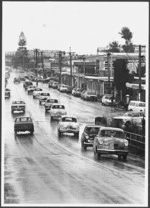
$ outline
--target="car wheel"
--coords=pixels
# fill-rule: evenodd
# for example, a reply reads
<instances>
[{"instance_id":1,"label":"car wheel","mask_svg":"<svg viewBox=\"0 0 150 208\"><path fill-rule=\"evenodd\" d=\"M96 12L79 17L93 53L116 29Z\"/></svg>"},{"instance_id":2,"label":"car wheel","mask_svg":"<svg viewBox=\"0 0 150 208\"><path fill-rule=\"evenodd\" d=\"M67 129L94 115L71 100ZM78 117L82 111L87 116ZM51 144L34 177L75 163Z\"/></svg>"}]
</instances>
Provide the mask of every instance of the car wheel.
<instances>
[{"instance_id":1,"label":"car wheel","mask_svg":"<svg viewBox=\"0 0 150 208\"><path fill-rule=\"evenodd\" d=\"M61 133L59 129L58 132L58 136L61 137Z\"/></svg>"},{"instance_id":2,"label":"car wheel","mask_svg":"<svg viewBox=\"0 0 150 208\"><path fill-rule=\"evenodd\" d=\"M15 135L17 135L17 131L15 129Z\"/></svg>"},{"instance_id":3,"label":"car wheel","mask_svg":"<svg viewBox=\"0 0 150 208\"><path fill-rule=\"evenodd\" d=\"M78 139L79 136L79 132L75 133L74 132L74 137L75 135Z\"/></svg>"},{"instance_id":4,"label":"car wheel","mask_svg":"<svg viewBox=\"0 0 150 208\"><path fill-rule=\"evenodd\" d=\"M53 117L51 115L51 121L53 121Z\"/></svg>"},{"instance_id":5,"label":"car wheel","mask_svg":"<svg viewBox=\"0 0 150 208\"><path fill-rule=\"evenodd\" d=\"M81 144L81 149L85 151L86 151L87 148L86 145L84 145L83 141Z\"/></svg>"},{"instance_id":6,"label":"car wheel","mask_svg":"<svg viewBox=\"0 0 150 208\"><path fill-rule=\"evenodd\" d=\"M14 111L12 109L11 113L13 114Z\"/></svg>"},{"instance_id":7,"label":"car wheel","mask_svg":"<svg viewBox=\"0 0 150 208\"><path fill-rule=\"evenodd\" d=\"M127 155L123 155L123 160L126 161L127 157Z\"/></svg>"},{"instance_id":8,"label":"car wheel","mask_svg":"<svg viewBox=\"0 0 150 208\"><path fill-rule=\"evenodd\" d=\"M101 156L101 154L97 152L97 148L94 152L94 158L97 160L99 160Z\"/></svg>"},{"instance_id":9,"label":"car wheel","mask_svg":"<svg viewBox=\"0 0 150 208\"><path fill-rule=\"evenodd\" d=\"M47 109L45 109L45 113L47 113Z\"/></svg>"},{"instance_id":10,"label":"car wheel","mask_svg":"<svg viewBox=\"0 0 150 208\"><path fill-rule=\"evenodd\" d=\"M39 100L39 105L41 105L41 102Z\"/></svg>"}]
</instances>

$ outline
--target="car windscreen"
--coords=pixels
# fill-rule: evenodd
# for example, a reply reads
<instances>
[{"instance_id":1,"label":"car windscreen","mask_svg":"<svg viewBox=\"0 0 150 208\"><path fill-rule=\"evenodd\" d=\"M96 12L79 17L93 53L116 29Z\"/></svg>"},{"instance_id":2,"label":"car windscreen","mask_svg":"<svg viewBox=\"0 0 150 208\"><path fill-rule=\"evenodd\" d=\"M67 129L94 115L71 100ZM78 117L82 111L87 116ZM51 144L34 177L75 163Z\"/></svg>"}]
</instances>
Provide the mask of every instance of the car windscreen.
<instances>
[{"instance_id":1,"label":"car windscreen","mask_svg":"<svg viewBox=\"0 0 150 208\"><path fill-rule=\"evenodd\" d=\"M63 120L61 121L66 122L77 122L77 119L72 117L65 117L61 119Z\"/></svg>"},{"instance_id":2,"label":"car windscreen","mask_svg":"<svg viewBox=\"0 0 150 208\"><path fill-rule=\"evenodd\" d=\"M58 100L51 99L46 101L48 102L46 103L58 103Z\"/></svg>"},{"instance_id":3,"label":"car windscreen","mask_svg":"<svg viewBox=\"0 0 150 208\"><path fill-rule=\"evenodd\" d=\"M130 102L129 105L131 106L135 106L135 102Z\"/></svg>"},{"instance_id":4,"label":"car windscreen","mask_svg":"<svg viewBox=\"0 0 150 208\"><path fill-rule=\"evenodd\" d=\"M25 102L23 101L13 101L12 104L25 104Z\"/></svg>"},{"instance_id":5,"label":"car windscreen","mask_svg":"<svg viewBox=\"0 0 150 208\"><path fill-rule=\"evenodd\" d=\"M41 96L50 96L50 94L48 93L41 93Z\"/></svg>"},{"instance_id":6,"label":"car windscreen","mask_svg":"<svg viewBox=\"0 0 150 208\"><path fill-rule=\"evenodd\" d=\"M85 130L86 133L89 134L96 134L97 136L98 133L100 128L98 127L86 127Z\"/></svg>"},{"instance_id":7,"label":"car windscreen","mask_svg":"<svg viewBox=\"0 0 150 208\"><path fill-rule=\"evenodd\" d=\"M62 105L56 105L52 106L52 109L64 109L66 108Z\"/></svg>"},{"instance_id":8,"label":"car windscreen","mask_svg":"<svg viewBox=\"0 0 150 208\"><path fill-rule=\"evenodd\" d=\"M122 131L112 130L101 130L100 135L100 136L105 137L113 137L124 138L124 133Z\"/></svg>"},{"instance_id":9,"label":"car windscreen","mask_svg":"<svg viewBox=\"0 0 150 208\"><path fill-rule=\"evenodd\" d=\"M139 103L139 107L145 107L145 103Z\"/></svg>"}]
</instances>

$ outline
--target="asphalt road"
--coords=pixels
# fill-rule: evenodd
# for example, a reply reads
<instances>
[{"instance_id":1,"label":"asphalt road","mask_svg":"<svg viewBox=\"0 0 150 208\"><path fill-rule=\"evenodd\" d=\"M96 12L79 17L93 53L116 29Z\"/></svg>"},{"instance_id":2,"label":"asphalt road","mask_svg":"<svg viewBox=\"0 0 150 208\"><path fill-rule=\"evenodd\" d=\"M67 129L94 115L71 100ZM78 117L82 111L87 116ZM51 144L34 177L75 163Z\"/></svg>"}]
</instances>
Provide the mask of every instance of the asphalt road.
<instances>
[{"instance_id":1,"label":"asphalt road","mask_svg":"<svg viewBox=\"0 0 150 208\"><path fill-rule=\"evenodd\" d=\"M5 108L3 112L3 116L4 120L3 125L4 168L4 178L3 182L4 188L4 196L3 200L4 204L11 204L28 205L30 204L59 205L63 206L68 205L113 205L117 204L130 205L144 205L146 202L145 173L144 162L139 159L129 155L126 162L118 161L117 156L102 156L101 161L95 161L92 148L88 148L86 152L81 151L80 139L83 129L86 124L94 124L94 118L99 115L111 116L117 114L109 107L104 107L98 102L87 102L73 96L61 93L53 89L49 89L47 84L40 83L39 86L51 93L51 97L56 98L63 104L65 104L68 113L77 117L80 124L80 133L79 140L69 133L59 138L57 134L58 121L50 121L49 113L45 114L44 106L40 106L38 100L34 100L31 95L27 94L23 87L23 83L17 84L13 84L14 73L12 73L7 87L11 89L11 98L4 101ZM14 100L24 100L26 103L26 111L25 115L31 116L33 120L35 128L34 135L22 134L14 135L14 120L19 114L11 115L11 102Z\"/></svg>"}]
</instances>

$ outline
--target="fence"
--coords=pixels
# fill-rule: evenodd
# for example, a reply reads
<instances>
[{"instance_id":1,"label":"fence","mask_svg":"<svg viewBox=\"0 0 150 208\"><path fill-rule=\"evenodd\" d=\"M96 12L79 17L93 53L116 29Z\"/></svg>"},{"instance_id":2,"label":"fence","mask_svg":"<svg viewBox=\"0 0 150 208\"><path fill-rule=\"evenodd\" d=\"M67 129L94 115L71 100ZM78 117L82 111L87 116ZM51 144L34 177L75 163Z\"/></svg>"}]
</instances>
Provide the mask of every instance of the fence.
<instances>
[{"instance_id":1,"label":"fence","mask_svg":"<svg viewBox=\"0 0 150 208\"><path fill-rule=\"evenodd\" d=\"M126 137L129 143L129 152L133 154L137 155L141 157L145 157L145 136L143 135L144 136L137 134L125 131Z\"/></svg>"}]
</instances>

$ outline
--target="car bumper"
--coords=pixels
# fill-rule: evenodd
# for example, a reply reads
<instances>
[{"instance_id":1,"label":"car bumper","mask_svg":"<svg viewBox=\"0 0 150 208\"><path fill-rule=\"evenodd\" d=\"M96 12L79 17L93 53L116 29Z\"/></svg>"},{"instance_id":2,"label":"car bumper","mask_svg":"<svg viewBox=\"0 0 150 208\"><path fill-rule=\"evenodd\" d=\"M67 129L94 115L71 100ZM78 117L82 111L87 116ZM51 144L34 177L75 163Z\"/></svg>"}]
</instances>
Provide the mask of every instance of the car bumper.
<instances>
[{"instance_id":1,"label":"car bumper","mask_svg":"<svg viewBox=\"0 0 150 208\"><path fill-rule=\"evenodd\" d=\"M77 129L64 129L60 128L59 131L63 133L78 133L80 131Z\"/></svg>"},{"instance_id":2,"label":"car bumper","mask_svg":"<svg viewBox=\"0 0 150 208\"><path fill-rule=\"evenodd\" d=\"M127 155L129 151L127 150L116 150L102 149L97 149L97 152L101 154L115 154L119 155L119 154L123 155Z\"/></svg>"},{"instance_id":3,"label":"car bumper","mask_svg":"<svg viewBox=\"0 0 150 208\"><path fill-rule=\"evenodd\" d=\"M85 142L84 140L83 144L88 147L93 147L93 142Z\"/></svg>"}]
</instances>

